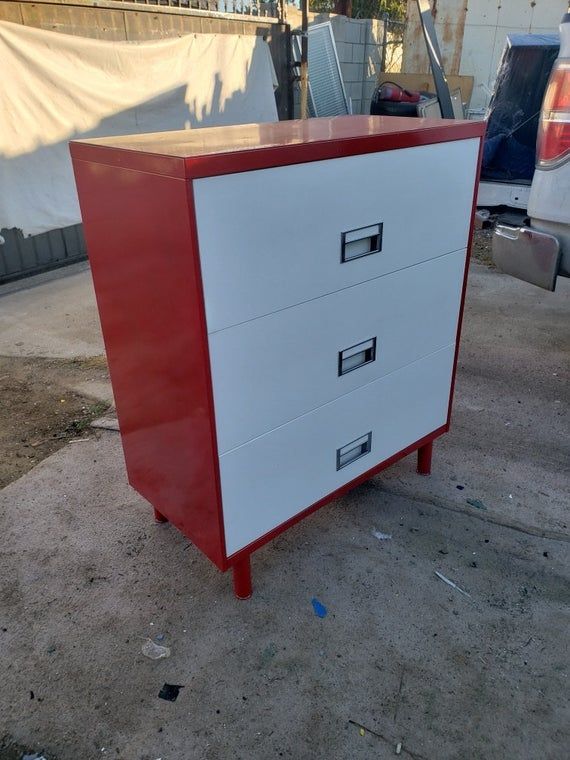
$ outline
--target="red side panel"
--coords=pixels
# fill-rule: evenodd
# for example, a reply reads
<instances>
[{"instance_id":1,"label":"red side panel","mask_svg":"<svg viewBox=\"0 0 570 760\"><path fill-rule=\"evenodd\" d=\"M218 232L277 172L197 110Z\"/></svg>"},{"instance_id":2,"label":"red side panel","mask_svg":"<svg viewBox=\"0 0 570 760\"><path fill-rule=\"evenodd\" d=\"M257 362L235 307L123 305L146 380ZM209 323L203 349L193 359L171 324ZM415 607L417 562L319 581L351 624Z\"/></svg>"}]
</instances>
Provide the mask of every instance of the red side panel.
<instances>
[{"instance_id":1,"label":"red side panel","mask_svg":"<svg viewBox=\"0 0 570 760\"><path fill-rule=\"evenodd\" d=\"M223 570L226 566L212 397L199 263L191 242L195 239L192 202L187 180L133 171L74 159L74 169L81 202L81 209L130 483Z\"/></svg>"}]
</instances>

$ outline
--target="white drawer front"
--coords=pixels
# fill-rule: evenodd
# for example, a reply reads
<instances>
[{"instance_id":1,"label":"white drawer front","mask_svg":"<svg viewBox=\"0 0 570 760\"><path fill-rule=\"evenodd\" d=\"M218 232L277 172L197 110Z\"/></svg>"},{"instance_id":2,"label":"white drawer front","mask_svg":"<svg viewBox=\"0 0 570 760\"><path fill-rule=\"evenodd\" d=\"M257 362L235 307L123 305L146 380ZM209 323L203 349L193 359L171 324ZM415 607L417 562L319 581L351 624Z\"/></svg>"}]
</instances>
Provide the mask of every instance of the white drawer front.
<instances>
[{"instance_id":1,"label":"white drawer front","mask_svg":"<svg viewBox=\"0 0 570 760\"><path fill-rule=\"evenodd\" d=\"M209 340L219 453L224 453L297 417L455 341L465 262L465 250L447 255L210 335Z\"/></svg>"},{"instance_id":2,"label":"white drawer front","mask_svg":"<svg viewBox=\"0 0 570 760\"><path fill-rule=\"evenodd\" d=\"M235 553L346 483L438 428L446 422L454 353L454 347L450 346L377 380L220 457L220 465L226 548L228 555ZM370 451L366 454L367 438L371 432Z\"/></svg>"},{"instance_id":3,"label":"white drawer front","mask_svg":"<svg viewBox=\"0 0 570 760\"><path fill-rule=\"evenodd\" d=\"M193 182L208 331L213 332L312 299L467 246L479 141L472 139L200 179ZM380 244L377 225L382 224L380 252L361 255ZM345 234L345 262L340 259L343 233Z\"/></svg>"}]
</instances>

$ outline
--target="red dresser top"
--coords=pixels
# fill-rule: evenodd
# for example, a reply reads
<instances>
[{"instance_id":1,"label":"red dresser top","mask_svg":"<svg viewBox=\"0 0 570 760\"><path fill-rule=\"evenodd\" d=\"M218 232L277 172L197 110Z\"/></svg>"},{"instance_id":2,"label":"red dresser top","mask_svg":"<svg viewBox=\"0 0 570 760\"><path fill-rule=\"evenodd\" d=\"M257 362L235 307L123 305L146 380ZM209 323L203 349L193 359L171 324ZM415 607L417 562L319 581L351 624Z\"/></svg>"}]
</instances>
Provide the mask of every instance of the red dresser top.
<instances>
[{"instance_id":1,"label":"red dresser top","mask_svg":"<svg viewBox=\"0 0 570 760\"><path fill-rule=\"evenodd\" d=\"M456 140L481 137L485 130L485 122L362 115L217 127L100 138L70 142L71 155L75 159L189 179L277 166Z\"/></svg>"}]
</instances>

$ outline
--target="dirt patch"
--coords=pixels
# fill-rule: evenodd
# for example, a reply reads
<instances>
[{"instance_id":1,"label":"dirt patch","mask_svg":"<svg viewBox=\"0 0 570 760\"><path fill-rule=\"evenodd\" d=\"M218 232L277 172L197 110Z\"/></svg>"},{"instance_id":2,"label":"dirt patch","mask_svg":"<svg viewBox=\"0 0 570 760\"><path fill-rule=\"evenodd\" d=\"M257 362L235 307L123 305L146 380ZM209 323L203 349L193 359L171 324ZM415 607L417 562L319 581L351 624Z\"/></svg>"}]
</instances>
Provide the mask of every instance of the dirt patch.
<instances>
[{"instance_id":1,"label":"dirt patch","mask_svg":"<svg viewBox=\"0 0 570 760\"><path fill-rule=\"evenodd\" d=\"M6 735L0 739L0 760L20 760L25 756L43 758L43 760L55 760L55 756L51 754L46 754L26 747L12 740L12 738Z\"/></svg>"},{"instance_id":2,"label":"dirt patch","mask_svg":"<svg viewBox=\"0 0 570 760\"><path fill-rule=\"evenodd\" d=\"M88 382L107 382L109 378L105 357L98 357L82 360L66 360L38 358L0 357L0 474L0 488L23 475L70 440L94 434L89 427L91 421L102 414L109 408L109 404L72 390L78 384Z\"/></svg>"},{"instance_id":3,"label":"dirt patch","mask_svg":"<svg viewBox=\"0 0 570 760\"><path fill-rule=\"evenodd\" d=\"M491 228L474 231L472 245L472 258L481 263L493 269L496 269L495 265L492 259L492 241L493 229Z\"/></svg>"}]
</instances>

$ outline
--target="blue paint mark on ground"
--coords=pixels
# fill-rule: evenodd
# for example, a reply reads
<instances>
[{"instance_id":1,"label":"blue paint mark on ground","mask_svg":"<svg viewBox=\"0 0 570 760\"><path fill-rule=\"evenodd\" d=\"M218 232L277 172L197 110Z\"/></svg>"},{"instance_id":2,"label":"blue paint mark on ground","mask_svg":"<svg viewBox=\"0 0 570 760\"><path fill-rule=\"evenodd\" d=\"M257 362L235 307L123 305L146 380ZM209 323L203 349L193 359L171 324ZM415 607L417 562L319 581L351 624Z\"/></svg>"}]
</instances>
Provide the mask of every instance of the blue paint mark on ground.
<instances>
[{"instance_id":1,"label":"blue paint mark on ground","mask_svg":"<svg viewBox=\"0 0 570 760\"><path fill-rule=\"evenodd\" d=\"M327 609L318 599L314 598L311 601L312 606L315 613L319 618L324 618L327 614Z\"/></svg>"}]
</instances>

